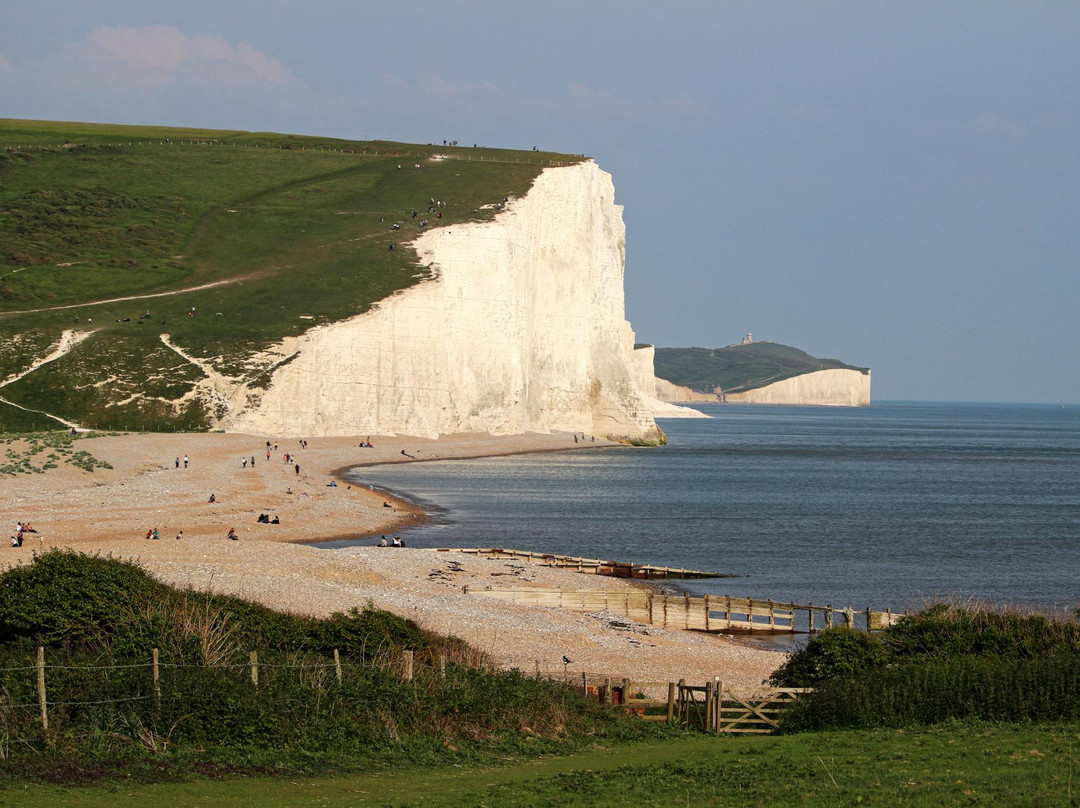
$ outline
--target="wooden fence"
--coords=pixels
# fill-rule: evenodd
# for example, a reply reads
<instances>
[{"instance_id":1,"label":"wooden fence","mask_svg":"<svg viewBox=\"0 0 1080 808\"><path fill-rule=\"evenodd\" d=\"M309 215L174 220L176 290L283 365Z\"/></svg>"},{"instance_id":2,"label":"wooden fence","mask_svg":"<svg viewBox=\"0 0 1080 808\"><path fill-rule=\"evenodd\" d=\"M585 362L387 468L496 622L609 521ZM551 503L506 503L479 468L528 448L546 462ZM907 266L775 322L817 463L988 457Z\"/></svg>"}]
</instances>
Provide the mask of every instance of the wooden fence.
<instances>
[{"instance_id":1,"label":"wooden fence","mask_svg":"<svg viewBox=\"0 0 1080 808\"><path fill-rule=\"evenodd\" d=\"M597 674L581 673L579 683L583 693L596 698L602 703L631 713L646 721L677 722L680 726L718 733L745 734L769 734L778 730L781 712L802 694L812 691L806 688L732 688L724 685L718 677L702 685L688 685L684 679L674 682L648 682Z\"/></svg>"},{"instance_id":2,"label":"wooden fence","mask_svg":"<svg viewBox=\"0 0 1080 808\"><path fill-rule=\"evenodd\" d=\"M606 611L640 622L674 629L716 632L793 633L797 631L817 632L819 619L827 628L838 624L869 631L882 631L904 615L866 609L862 611L835 607L726 596L676 596L659 594L644 590L572 590L545 588L471 588L466 586L463 593L497 599L523 605L552 607L577 612L590 613ZM797 627L796 612L805 612L805 621Z\"/></svg>"},{"instance_id":3,"label":"wooden fence","mask_svg":"<svg viewBox=\"0 0 1080 808\"><path fill-rule=\"evenodd\" d=\"M152 649L150 660L143 663L125 663L113 666L96 666L96 669L108 668L125 669L141 668L147 670L151 687L149 693L104 701L82 701L54 700L51 696L46 674L48 668L82 671L86 666L46 665L44 647L38 646L35 665L0 670L0 710L35 707L40 710L40 721L43 731L49 730L49 706L81 706L153 699L159 708L162 700L161 667L176 668L205 666L162 662L158 648ZM6 697L7 690L4 674L10 671L26 673L32 671L35 679L37 704L13 704ZM338 649L334 648L332 662L308 660L300 663L272 664L270 668L292 668L307 672L317 668L333 668L337 682L341 684L343 676L343 665ZM413 681L415 666L413 650L405 650L387 663L406 681ZM259 689L260 667L266 667L265 663L260 665L258 652L252 650L246 664L235 663L212 666L246 670L253 688ZM446 657L443 653L439 659L440 676L446 677Z\"/></svg>"},{"instance_id":4,"label":"wooden fence","mask_svg":"<svg viewBox=\"0 0 1080 808\"><path fill-rule=\"evenodd\" d=\"M718 677L702 686L688 685L685 680L674 682L639 681L609 675L581 673L571 677L565 667L561 675L549 673L546 678L579 688L585 695L597 698L601 704L629 712L646 721L678 722L682 726L720 733L769 733L778 729L780 714L784 707L808 689L775 688L737 690L723 686ZM150 661L86 668L80 666L46 665L44 647L38 647L36 664L0 670L0 684L4 683L5 674L15 673L35 679L37 702L12 703L7 696L7 685L3 688L5 697L0 699L0 720L6 720L5 711L13 709L34 709L39 711L42 731L49 732L50 708L88 706L152 700L160 710L163 696L161 668L205 667L162 662L158 650L153 648ZM110 670L137 669L137 678L146 676L145 684L136 686L132 695L122 695L103 700L70 700L56 695L47 683L47 671ZM298 663L261 663L257 651L251 651L247 663L232 663L218 666L242 671L255 691L260 690L260 673L265 669L297 669L303 676L319 668L332 669L338 684L343 681L343 666L355 667L357 663L343 663L336 648L332 660L308 660ZM414 657L412 651L406 651L385 662L407 682L414 679ZM438 675L445 679L447 659L442 654L438 662ZM62 690L71 691L70 679ZM536 676L541 679L538 661Z\"/></svg>"},{"instance_id":5,"label":"wooden fence","mask_svg":"<svg viewBox=\"0 0 1080 808\"><path fill-rule=\"evenodd\" d=\"M632 563L499 548L438 548L436 552L458 553L496 559L504 558L521 560L535 565L558 568L588 574L647 580L715 578L739 576L703 571Z\"/></svg>"}]
</instances>

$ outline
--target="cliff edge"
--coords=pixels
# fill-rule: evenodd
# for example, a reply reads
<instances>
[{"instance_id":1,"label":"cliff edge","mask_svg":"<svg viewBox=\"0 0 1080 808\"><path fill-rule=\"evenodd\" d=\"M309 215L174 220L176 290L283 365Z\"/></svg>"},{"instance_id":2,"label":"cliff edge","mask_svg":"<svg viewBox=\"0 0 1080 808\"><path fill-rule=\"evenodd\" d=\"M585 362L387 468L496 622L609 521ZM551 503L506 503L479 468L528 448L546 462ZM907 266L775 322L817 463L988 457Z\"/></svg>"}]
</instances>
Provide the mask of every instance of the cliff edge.
<instances>
[{"instance_id":1,"label":"cliff edge","mask_svg":"<svg viewBox=\"0 0 1080 808\"><path fill-rule=\"evenodd\" d=\"M634 443L655 444L665 440L651 414L660 404L641 384L641 363L634 358L634 334L625 319L623 286L625 229L610 176L591 162L544 170L524 197L511 201L493 221L432 229L413 243L433 277L380 302L372 311L342 322L316 328L277 347L280 361L265 389L240 388L229 395L229 411L219 424L229 429L286 435L406 434L424 436L464 432L515 433L534 431L579 431Z\"/></svg>"}]
</instances>

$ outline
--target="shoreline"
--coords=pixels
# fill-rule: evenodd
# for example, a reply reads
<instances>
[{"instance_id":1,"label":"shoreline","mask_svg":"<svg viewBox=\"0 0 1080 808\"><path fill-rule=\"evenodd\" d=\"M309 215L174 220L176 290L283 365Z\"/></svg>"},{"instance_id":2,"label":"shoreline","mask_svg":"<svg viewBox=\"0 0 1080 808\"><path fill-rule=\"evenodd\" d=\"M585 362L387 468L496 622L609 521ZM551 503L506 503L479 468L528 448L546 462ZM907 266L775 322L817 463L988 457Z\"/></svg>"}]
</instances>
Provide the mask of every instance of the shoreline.
<instances>
[{"instance_id":1,"label":"shoreline","mask_svg":"<svg viewBox=\"0 0 1080 808\"><path fill-rule=\"evenodd\" d=\"M718 675L749 687L758 684L785 659L782 653L754 648L734 639L636 624L628 628L603 613L591 615L518 605L465 594L462 587L513 586L607 589L637 588L640 582L580 574L506 559L486 560L415 548L379 548L361 543L341 548L316 548L310 544L384 534L428 519L427 510L392 492L372 488L344 476L351 470L394 463L476 458L618 445L605 442L576 447L570 434L456 435L430 439L372 436L377 447L359 449L360 437L316 438L302 444L240 433L102 435L76 440L73 447L113 466L86 472L65 462L39 473L5 476L0 483L0 512L13 531L15 520L30 521L41 532L28 535L25 546L0 551L0 569L29 562L35 552L63 548L133 560L170 585L239 596L284 611L320 617L373 603L441 634L455 636L489 653L500 668L560 670L564 654L592 673L603 672L653 681L704 681ZM281 517L279 526L256 522L261 512ZM49 448L30 458L33 466L44 466ZM28 452L27 444L8 441L8 452ZM239 541L224 538L229 527L237 527ZM143 538L158 527L160 541ZM284 452L296 453L286 466Z\"/></svg>"},{"instance_id":2,"label":"shoreline","mask_svg":"<svg viewBox=\"0 0 1080 808\"><path fill-rule=\"evenodd\" d=\"M471 460L527 454L537 454L580 451L591 449L616 447L623 445L608 441L597 444L590 443L586 446L555 447L539 449L521 449L496 452L484 452L443 457L410 458L402 461L384 460L353 464L333 469L329 472L330 476L341 485L351 486L354 482L347 474L355 469L374 468L402 463L435 463L450 460ZM297 543L312 544L366 538L428 523L431 518L430 512L404 495L389 489L381 488L368 490L382 492L380 496L391 503L393 508L407 515L401 518L392 520L354 535L344 535Z\"/></svg>"}]
</instances>

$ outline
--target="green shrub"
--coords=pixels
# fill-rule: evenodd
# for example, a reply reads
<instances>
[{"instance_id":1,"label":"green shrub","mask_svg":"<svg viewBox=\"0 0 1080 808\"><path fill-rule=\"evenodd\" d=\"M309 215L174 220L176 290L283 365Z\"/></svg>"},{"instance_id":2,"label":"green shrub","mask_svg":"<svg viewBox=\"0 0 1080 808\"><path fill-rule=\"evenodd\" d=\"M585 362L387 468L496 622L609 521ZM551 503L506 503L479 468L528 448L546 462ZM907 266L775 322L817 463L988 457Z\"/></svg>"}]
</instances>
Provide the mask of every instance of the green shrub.
<instances>
[{"instance_id":1,"label":"green shrub","mask_svg":"<svg viewBox=\"0 0 1080 808\"><path fill-rule=\"evenodd\" d=\"M1080 623L1047 617L1037 613L990 609L972 603L965 606L937 603L924 610L905 617L885 632L884 639L891 662L931 659L948 659L967 656L978 656L997 659L1031 659L1062 653L1072 654L1080 652Z\"/></svg>"},{"instance_id":2,"label":"green shrub","mask_svg":"<svg viewBox=\"0 0 1080 808\"><path fill-rule=\"evenodd\" d=\"M804 695L784 712L782 725L785 732L845 727L899 727L936 723L956 719L975 719L1013 722L1075 720L1080 717L1080 656L1064 654L1037 659L1011 660L971 657L923 662L866 671L858 676L836 678L820 683L812 693Z\"/></svg>"},{"instance_id":3,"label":"green shrub","mask_svg":"<svg viewBox=\"0 0 1080 808\"><path fill-rule=\"evenodd\" d=\"M584 699L578 690L512 672L492 672L471 664L484 658L463 643L427 633L407 620L369 606L321 620L282 613L232 597L177 590L156 581L136 564L54 549L0 575L0 776L61 778L111 775L152 757L156 770L204 768L211 762L242 769L257 762L297 769L385 756L399 749L437 761L456 749L542 751L601 737L631 737L655 731ZM49 713L49 735L44 735L38 713L34 645L45 644ZM402 678L404 650L413 652L415 679ZM258 685L252 682L249 651L258 651ZM161 650L156 689L151 661L153 648Z\"/></svg>"},{"instance_id":4,"label":"green shrub","mask_svg":"<svg viewBox=\"0 0 1080 808\"><path fill-rule=\"evenodd\" d=\"M133 615L146 605L165 596L167 589L135 564L99 556L91 556L68 550L52 550L35 556L32 564L10 568L0 576L0 644L24 641L42 645L71 644L98 647L107 646L110 636L132 622Z\"/></svg>"},{"instance_id":5,"label":"green shrub","mask_svg":"<svg viewBox=\"0 0 1080 808\"><path fill-rule=\"evenodd\" d=\"M812 639L805 647L792 654L784 664L773 673L769 680L775 687L813 687L836 677L850 677L885 666L887 659L886 647L878 635L847 628L838 627L825 630Z\"/></svg>"}]
</instances>

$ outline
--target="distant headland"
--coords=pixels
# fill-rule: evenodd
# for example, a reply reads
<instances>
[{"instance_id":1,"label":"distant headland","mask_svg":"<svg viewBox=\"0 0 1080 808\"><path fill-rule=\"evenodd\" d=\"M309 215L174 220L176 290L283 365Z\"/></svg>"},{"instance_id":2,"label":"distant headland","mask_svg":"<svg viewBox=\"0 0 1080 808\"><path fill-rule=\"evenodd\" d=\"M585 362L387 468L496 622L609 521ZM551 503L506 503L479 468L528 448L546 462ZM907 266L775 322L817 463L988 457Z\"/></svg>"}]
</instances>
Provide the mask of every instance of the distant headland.
<instances>
[{"instance_id":1,"label":"distant headland","mask_svg":"<svg viewBox=\"0 0 1080 808\"><path fill-rule=\"evenodd\" d=\"M817 358L797 348L767 341L755 341L749 333L740 343L717 349L697 348L655 348L656 395L662 400L670 402L788 404L795 405L866 406L870 404L870 369L850 365L835 359Z\"/></svg>"}]
</instances>

